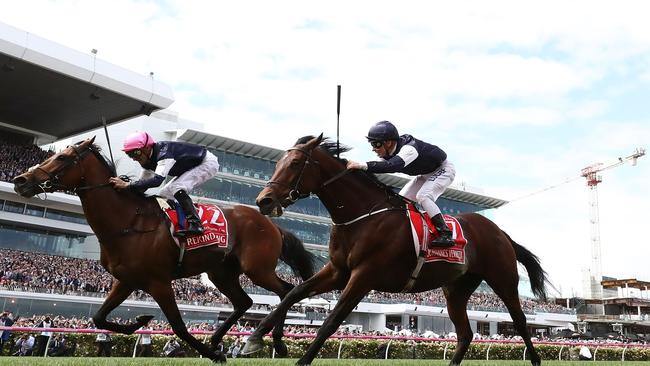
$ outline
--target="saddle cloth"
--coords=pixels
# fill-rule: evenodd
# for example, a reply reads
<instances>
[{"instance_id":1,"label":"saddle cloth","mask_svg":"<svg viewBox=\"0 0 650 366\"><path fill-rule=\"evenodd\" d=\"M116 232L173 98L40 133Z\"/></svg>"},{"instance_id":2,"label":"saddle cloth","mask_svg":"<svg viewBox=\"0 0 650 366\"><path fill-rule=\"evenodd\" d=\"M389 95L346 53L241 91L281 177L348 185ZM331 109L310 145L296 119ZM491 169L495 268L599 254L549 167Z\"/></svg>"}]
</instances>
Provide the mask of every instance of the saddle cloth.
<instances>
[{"instance_id":1,"label":"saddle cloth","mask_svg":"<svg viewBox=\"0 0 650 366\"><path fill-rule=\"evenodd\" d=\"M452 216L447 215L443 215L446 224L452 231L452 236L456 244L452 247L446 248L440 247L428 248L429 234L428 230L434 233L434 236L439 235L426 212L421 212L411 203L407 203L407 215L410 221L416 255L418 255L423 250L425 254L425 262L432 262L443 261L451 263L465 264L465 247L467 240L464 236L462 228L457 219Z\"/></svg>"},{"instance_id":2,"label":"saddle cloth","mask_svg":"<svg viewBox=\"0 0 650 366\"><path fill-rule=\"evenodd\" d=\"M158 199L159 204L172 223L170 230L176 243L179 247L182 241L185 245L185 250L191 250L208 246L216 245L220 248L228 248L228 223L222 211L218 206L200 203L194 204L197 209L197 213L201 220L204 230L204 234L185 238L179 238L173 235L176 232L180 229L179 220L179 216L176 210L169 205L165 200ZM184 220L184 216L180 218Z\"/></svg>"}]
</instances>

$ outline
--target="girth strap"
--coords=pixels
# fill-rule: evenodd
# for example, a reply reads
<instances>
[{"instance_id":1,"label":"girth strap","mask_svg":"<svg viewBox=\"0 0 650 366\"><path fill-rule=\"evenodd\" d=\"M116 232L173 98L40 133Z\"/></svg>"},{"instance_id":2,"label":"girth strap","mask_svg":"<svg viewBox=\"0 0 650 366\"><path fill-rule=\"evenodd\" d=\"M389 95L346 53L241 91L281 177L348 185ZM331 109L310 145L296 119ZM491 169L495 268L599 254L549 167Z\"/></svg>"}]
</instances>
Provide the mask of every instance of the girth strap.
<instances>
[{"instance_id":1,"label":"girth strap","mask_svg":"<svg viewBox=\"0 0 650 366\"><path fill-rule=\"evenodd\" d=\"M405 293L411 290L416 282L419 276L419 274L425 262L426 252L426 247L429 241L429 231L427 228L427 224L424 215L420 215L422 222L424 230L423 231L423 244L420 248L418 256L416 265L412 273L405 286L401 291L401 293Z\"/></svg>"}]
</instances>

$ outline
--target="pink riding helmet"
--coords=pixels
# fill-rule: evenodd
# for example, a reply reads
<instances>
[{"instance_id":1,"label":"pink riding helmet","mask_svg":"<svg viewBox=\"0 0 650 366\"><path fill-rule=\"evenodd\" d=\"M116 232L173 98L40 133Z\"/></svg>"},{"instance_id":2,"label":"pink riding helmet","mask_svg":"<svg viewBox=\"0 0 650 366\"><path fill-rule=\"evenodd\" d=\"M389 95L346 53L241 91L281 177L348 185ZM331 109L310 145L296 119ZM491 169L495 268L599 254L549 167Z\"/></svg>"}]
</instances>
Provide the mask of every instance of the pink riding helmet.
<instances>
[{"instance_id":1,"label":"pink riding helmet","mask_svg":"<svg viewBox=\"0 0 650 366\"><path fill-rule=\"evenodd\" d=\"M122 151L126 152L142 148L147 147L153 146L155 142L153 138L146 132L136 132L129 134L126 138L124 142Z\"/></svg>"}]
</instances>

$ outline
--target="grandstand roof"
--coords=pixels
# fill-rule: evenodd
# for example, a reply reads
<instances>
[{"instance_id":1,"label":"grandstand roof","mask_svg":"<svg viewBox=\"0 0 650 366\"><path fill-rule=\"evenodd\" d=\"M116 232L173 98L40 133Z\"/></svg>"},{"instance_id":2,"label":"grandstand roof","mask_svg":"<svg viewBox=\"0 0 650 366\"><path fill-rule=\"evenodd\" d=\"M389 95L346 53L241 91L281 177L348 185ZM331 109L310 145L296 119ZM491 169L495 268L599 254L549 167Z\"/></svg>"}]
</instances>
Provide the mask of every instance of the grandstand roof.
<instances>
[{"instance_id":1,"label":"grandstand roof","mask_svg":"<svg viewBox=\"0 0 650 366\"><path fill-rule=\"evenodd\" d=\"M102 126L101 116L106 119L107 125L167 107L173 103L172 88L155 80L151 76L141 75L96 58L96 53L83 53L10 26L0 22L0 98L0 124L39 137L39 142L44 143L67 137Z\"/></svg>"},{"instance_id":2,"label":"grandstand roof","mask_svg":"<svg viewBox=\"0 0 650 366\"><path fill-rule=\"evenodd\" d=\"M615 280L605 280L601 281L601 285L605 288L636 288L642 290L646 290L650 289L650 282L644 281L640 281L636 279L617 279Z\"/></svg>"},{"instance_id":3,"label":"grandstand roof","mask_svg":"<svg viewBox=\"0 0 650 366\"><path fill-rule=\"evenodd\" d=\"M275 161L279 160L286 151L278 149L255 144L234 139L191 129L180 130L176 139L201 145L242 155L254 157L266 160ZM443 195L444 198L476 205L485 208L497 208L506 204L508 201L472 192L457 188L449 187ZM389 186L398 187L402 187L409 179L397 175L385 174L377 175L381 181Z\"/></svg>"}]
</instances>

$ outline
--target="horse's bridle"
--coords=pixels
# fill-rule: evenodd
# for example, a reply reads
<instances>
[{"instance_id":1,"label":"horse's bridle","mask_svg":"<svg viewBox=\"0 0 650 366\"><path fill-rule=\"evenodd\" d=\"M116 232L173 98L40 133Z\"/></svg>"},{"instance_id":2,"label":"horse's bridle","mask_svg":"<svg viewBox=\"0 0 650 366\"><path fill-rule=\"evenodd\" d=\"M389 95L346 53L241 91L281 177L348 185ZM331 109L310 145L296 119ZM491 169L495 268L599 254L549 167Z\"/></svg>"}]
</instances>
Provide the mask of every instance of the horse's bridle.
<instances>
[{"instance_id":1,"label":"horse's bridle","mask_svg":"<svg viewBox=\"0 0 650 366\"><path fill-rule=\"evenodd\" d=\"M290 189L287 201L291 204L295 203L298 200L304 198L309 197L310 193L302 193L297 189L302 179L305 169L310 162L315 165L319 165L319 162L312 159L310 151L297 147L287 148L287 152L294 150L299 151L306 155L305 161L295 182L292 189L292 185L270 180L266 184L267 187L273 185L273 184L286 187ZM351 170L345 169L338 173L331 178L321 184L316 190L316 192L349 172Z\"/></svg>"},{"instance_id":2,"label":"horse's bridle","mask_svg":"<svg viewBox=\"0 0 650 366\"><path fill-rule=\"evenodd\" d=\"M287 184L280 182L269 180L266 184L267 188L268 187L274 184L276 185L285 187L290 189L289 193L286 199L288 200L289 204L293 204L298 200L304 198L309 197L310 193L301 193L298 188L303 176L305 170L309 163L316 165L318 165L318 162L314 161L311 156L311 151L306 150L298 147L294 147L287 150L287 152L294 150L302 152L306 157L302 166L299 174L294 184Z\"/></svg>"},{"instance_id":3,"label":"horse's bridle","mask_svg":"<svg viewBox=\"0 0 650 366\"><path fill-rule=\"evenodd\" d=\"M39 165L33 168L33 170L38 170L47 176L48 179L38 184L38 186L44 193L48 189L55 190L70 190L70 188L60 183L61 178L64 176L64 171L71 166L75 165L79 165L81 170L81 182L85 181L85 175L83 167L80 163L85 157L89 153L93 151L91 147L87 146L83 149L79 149L77 145L71 145L67 147L74 149L75 155L73 158L69 159L62 165L52 172L48 172ZM111 185L108 183L92 186L81 186L73 189L74 192L87 190Z\"/></svg>"}]
</instances>

